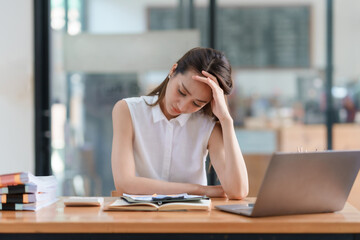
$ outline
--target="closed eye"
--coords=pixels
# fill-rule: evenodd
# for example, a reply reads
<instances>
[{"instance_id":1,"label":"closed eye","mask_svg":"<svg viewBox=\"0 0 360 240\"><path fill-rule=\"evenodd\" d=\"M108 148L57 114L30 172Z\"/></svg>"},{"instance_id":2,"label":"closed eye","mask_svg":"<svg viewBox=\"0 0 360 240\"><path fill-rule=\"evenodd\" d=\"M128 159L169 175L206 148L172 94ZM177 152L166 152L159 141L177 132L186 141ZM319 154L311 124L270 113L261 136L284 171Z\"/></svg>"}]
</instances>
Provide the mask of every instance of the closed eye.
<instances>
[{"instance_id":1,"label":"closed eye","mask_svg":"<svg viewBox=\"0 0 360 240\"><path fill-rule=\"evenodd\" d=\"M180 95L185 97L187 95L179 89L178 88L178 92ZM195 102L193 102L193 105L197 107L197 108L201 108L203 106L201 106Z\"/></svg>"},{"instance_id":2,"label":"closed eye","mask_svg":"<svg viewBox=\"0 0 360 240\"><path fill-rule=\"evenodd\" d=\"M193 102L193 106L194 105L197 107L201 108L202 107L195 102Z\"/></svg>"},{"instance_id":3,"label":"closed eye","mask_svg":"<svg viewBox=\"0 0 360 240\"><path fill-rule=\"evenodd\" d=\"M183 96L185 96L187 95L179 90L181 89L178 89L179 94Z\"/></svg>"}]
</instances>

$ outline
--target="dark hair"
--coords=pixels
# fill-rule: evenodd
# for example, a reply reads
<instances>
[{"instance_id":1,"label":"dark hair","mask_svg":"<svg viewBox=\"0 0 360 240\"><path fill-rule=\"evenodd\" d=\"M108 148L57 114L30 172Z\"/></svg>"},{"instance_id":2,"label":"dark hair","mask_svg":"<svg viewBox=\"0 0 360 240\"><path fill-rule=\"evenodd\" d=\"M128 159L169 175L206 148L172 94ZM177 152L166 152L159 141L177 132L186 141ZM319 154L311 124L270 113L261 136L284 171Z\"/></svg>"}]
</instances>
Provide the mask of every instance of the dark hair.
<instances>
[{"instance_id":1,"label":"dark hair","mask_svg":"<svg viewBox=\"0 0 360 240\"><path fill-rule=\"evenodd\" d=\"M205 48L197 47L190 50L181 58L177 62L178 65L174 72L175 77L178 73L185 74L185 72L189 70L193 70L201 74L203 69L216 77L225 95L229 95L233 88L233 81L231 77L231 66L229 62L223 53L217 50L210 48ZM163 100L166 90L167 85L169 81L169 76L167 76L165 80L158 86L146 96L152 96L157 95L159 96L156 102L148 105L154 106ZM216 118L212 112L210 102L201 109L205 114L210 116L216 119Z\"/></svg>"}]
</instances>

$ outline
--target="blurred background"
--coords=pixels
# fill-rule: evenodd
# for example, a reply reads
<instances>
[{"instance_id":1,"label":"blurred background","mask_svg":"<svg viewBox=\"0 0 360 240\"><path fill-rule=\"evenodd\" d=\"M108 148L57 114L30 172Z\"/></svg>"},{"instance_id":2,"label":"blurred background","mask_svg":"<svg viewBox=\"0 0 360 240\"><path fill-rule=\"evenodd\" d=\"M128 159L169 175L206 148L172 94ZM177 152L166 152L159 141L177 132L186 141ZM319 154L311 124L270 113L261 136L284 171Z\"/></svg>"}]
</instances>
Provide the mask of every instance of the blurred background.
<instances>
[{"instance_id":1,"label":"blurred background","mask_svg":"<svg viewBox=\"0 0 360 240\"><path fill-rule=\"evenodd\" d=\"M164 80L171 66L190 48L198 46L215 48L224 52L232 64L235 87L229 98L229 105L234 121L237 137L248 166L250 181L250 196L255 196L272 153L276 151L291 152L299 151L348 150L360 149L360 14L360 0L292 0L139 0L135 1L117 0L50 0L48 8L49 42L48 79L48 113L51 131L43 132L49 140L50 153L46 160L52 173L57 177L60 183L59 195L109 195L114 188L111 167L112 124L111 113L113 105L122 98L143 95ZM14 90L13 96L0 101L4 109L12 109L9 104L16 95L28 94L25 109L33 108L33 79L26 76L25 84L1 83L5 88L18 87L26 90ZM26 145L26 157L31 163L38 162L34 157L33 123L33 111L24 115L15 115L7 122L17 128L20 124L11 123L15 120L20 123L22 118L30 126L26 136L30 143ZM10 35L14 29L23 29L12 40L6 39L2 47L6 54L9 43L14 44L13 51L21 42L25 21L7 28ZM16 0L27 15L7 16L11 19L32 20L33 4ZM329 54L333 56L331 63L331 88L327 90ZM31 43L25 50L31 58L33 49L32 32L26 36ZM332 52L327 48L329 23L332 30ZM332 23L327 20L328 2L332 2ZM1 4L19 12L12 3L0 0ZM330 108L326 90L332 96ZM8 95L3 88L0 92L0 97ZM18 169L19 165L14 164L6 169ZM33 72L25 67L26 73L31 76ZM5 167L9 159L2 159L2 163ZM19 146L18 136L12 140ZM9 58L0 57L5 64ZM216 182L214 178L209 172L209 179ZM329 141L329 126L332 134ZM8 71L3 64L3 72ZM1 24L7 21L6 15Z\"/></svg>"}]
</instances>

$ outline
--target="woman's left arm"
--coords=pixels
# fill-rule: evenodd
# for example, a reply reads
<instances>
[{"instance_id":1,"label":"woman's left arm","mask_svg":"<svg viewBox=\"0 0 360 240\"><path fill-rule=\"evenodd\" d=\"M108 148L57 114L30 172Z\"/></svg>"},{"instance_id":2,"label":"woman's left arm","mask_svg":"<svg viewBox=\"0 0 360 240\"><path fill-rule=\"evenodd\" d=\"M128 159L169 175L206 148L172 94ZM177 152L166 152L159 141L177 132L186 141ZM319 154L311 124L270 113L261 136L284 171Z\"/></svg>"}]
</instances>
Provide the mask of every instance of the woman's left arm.
<instances>
[{"instance_id":1,"label":"woman's left arm","mask_svg":"<svg viewBox=\"0 0 360 240\"><path fill-rule=\"evenodd\" d=\"M231 118L227 121L216 124L210 137L208 146L211 162L215 170L223 188L229 199L242 199L246 197L248 193L248 178L246 166L237 140Z\"/></svg>"},{"instance_id":2,"label":"woman's left arm","mask_svg":"<svg viewBox=\"0 0 360 240\"><path fill-rule=\"evenodd\" d=\"M205 71L201 73L206 77L196 76L192 77L207 84L211 87L213 96L211 103L212 110L214 114L220 121L216 124L211 134L208 146L211 162L218 176L222 186L229 199L241 199L246 197L249 191L247 170L244 159L237 140L233 123L233 120L228 110L223 91L219 86L216 78L212 75Z\"/></svg>"}]
</instances>

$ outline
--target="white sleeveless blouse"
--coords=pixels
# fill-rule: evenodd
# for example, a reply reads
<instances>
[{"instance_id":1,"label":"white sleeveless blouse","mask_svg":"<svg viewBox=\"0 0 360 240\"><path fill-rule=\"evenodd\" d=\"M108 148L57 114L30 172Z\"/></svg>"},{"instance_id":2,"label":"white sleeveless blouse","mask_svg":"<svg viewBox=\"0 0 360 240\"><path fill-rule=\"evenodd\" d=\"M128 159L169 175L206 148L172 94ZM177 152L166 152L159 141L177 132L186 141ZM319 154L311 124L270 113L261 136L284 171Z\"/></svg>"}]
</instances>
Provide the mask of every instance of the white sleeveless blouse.
<instances>
[{"instance_id":1,"label":"white sleeveless blouse","mask_svg":"<svg viewBox=\"0 0 360 240\"><path fill-rule=\"evenodd\" d=\"M208 153L207 147L209 139L215 123L210 117L198 112L190 114L182 114L175 118L167 120L158 103L155 107L147 106L146 102L150 104L157 100L158 96L143 96L141 97L129 98L125 99L130 111L134 132L133 150L137 176L173 182L189 183L207 185L207 178L205 166L206 157Z\"/></svg>"}]
</instances>

